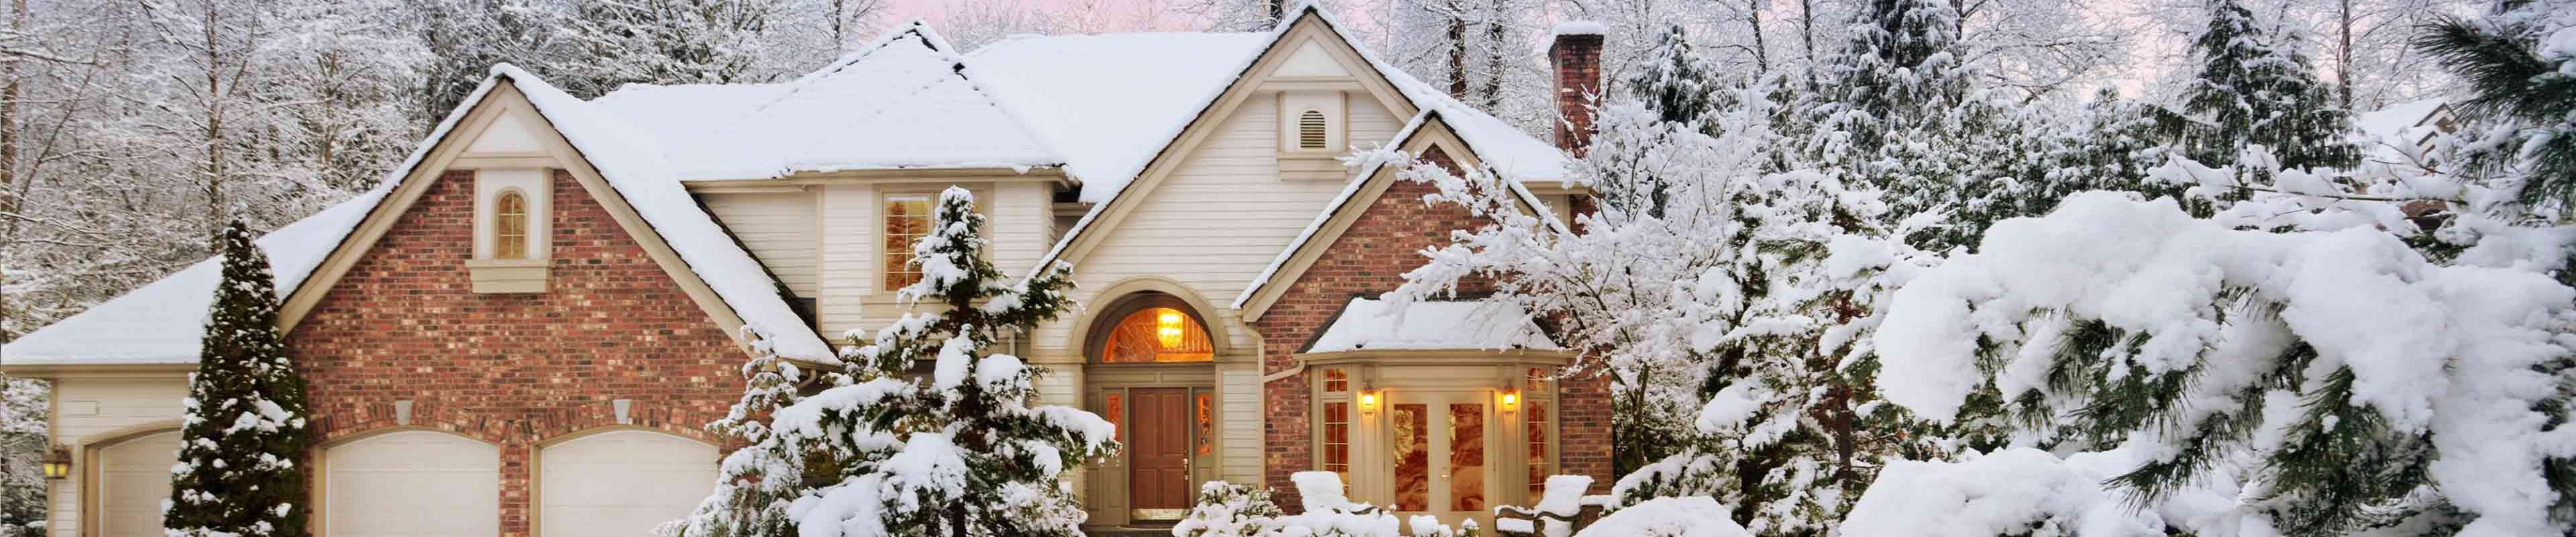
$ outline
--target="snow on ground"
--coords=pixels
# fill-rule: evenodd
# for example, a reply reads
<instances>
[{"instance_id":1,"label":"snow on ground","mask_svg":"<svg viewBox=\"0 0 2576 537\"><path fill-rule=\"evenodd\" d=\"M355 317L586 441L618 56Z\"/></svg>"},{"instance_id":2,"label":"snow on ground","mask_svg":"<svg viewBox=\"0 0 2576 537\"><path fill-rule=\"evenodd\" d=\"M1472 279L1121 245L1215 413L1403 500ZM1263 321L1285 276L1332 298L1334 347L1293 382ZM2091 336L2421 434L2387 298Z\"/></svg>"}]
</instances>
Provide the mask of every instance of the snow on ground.
<instances>
[{"instance_id":1,"label":"snow on ground","mask_svg":"<svg viewBox=\"0 0 2576 537\"><path fill-rule=\"evenodd\" d=\"M1729 518L1734 510L1708 497L1670 497L1651 500L1623 508L1595 522L1579 533L1579 537L1751 537L1751 533Z\"/></svg>"},{"instance_id":2,"label":"snow on ground","mask_svg":"<svg viewBox=\"0 0 2576 537\"><path fill-rule=\"evenodd\" d=\"M1307 352L1402 349L1417 350L1473 349L1480 350L1531 349L1560 349L1539 328L1524 309L1514 303L1481 301L1418 301L1398 306L1390 302L1365 298L1353 298L1334 321L1314 341Z\"/></svg>"}]
</instances>

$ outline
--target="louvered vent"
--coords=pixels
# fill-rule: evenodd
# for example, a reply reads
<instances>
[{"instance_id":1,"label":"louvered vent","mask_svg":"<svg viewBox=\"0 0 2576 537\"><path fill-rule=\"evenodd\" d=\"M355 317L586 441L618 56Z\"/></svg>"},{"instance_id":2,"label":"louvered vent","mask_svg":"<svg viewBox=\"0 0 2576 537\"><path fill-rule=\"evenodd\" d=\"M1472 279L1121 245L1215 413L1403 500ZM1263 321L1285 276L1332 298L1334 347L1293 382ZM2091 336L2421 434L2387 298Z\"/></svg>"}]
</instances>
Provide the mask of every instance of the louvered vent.
<instances>
[{"instance_id":1,"label":"louvered vent","mask_svg":"<svg viewBox=\"0 0 2576 537\"><path fill-rule=\"evenodd\" d=\"M1301 114L1299 122L1299 147L1303 149L1327 149L1326 118L1320 111L1308 110Z\"/></svg>"}]
</instances>

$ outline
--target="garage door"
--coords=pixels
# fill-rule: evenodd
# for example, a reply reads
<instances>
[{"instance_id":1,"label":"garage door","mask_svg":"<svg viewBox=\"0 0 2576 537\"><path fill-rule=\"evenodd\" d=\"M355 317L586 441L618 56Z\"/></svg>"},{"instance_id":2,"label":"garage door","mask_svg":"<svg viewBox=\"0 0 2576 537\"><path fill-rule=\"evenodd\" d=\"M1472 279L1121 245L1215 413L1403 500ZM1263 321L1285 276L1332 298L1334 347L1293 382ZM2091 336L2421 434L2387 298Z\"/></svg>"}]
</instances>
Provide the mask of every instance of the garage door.
<instances>
[{"instance_id":1,"label":"garage door","mask_svg":"<svg viewBox=\"0 0 2576 537\"><path fill-rule=\"evenodd\" d=\"M440 432L406 431L366 438L326 451L326 534L334 537L495 535L499 530L499 448L472 439Z\"/></svg>"},{"instance_id":2,"label":"garage door","mask_svg":"<svg viewBox=\"0 0 2576 537\"><path fill-rule=\"evenodd\" d=\"M98 451L100 472L96 497L100 504L99 522L102 527L94 534L111 537L163 536L161 503L169 498L171 491L171 469L175 464L180 435L177 430L140 437L113 444Z\"/></svg>"},{"instance_id":3,"label":"garage door","mask_svg":"<svg viewBox=\"0 0 2576 537\"><path fill-rule=\"evenodd\" d=\"M616 431L583 437L545 448L541 454L541 523L544 537L629 536L646 535L659 524L686 517L711 491L718 474L718 453L714 446L678 436L648 431Z\"/></svg>"}]
</instances>

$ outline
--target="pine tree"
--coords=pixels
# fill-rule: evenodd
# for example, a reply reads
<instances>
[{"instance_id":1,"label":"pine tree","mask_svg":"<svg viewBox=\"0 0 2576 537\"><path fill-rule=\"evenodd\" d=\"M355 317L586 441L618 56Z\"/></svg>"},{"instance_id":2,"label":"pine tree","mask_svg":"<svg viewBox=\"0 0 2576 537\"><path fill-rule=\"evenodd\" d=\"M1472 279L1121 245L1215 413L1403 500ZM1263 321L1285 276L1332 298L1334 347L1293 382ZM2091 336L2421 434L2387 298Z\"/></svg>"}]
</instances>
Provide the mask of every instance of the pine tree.
<instances>
[{"instance_id":1,"label":"pine tree","mask_svg":"<svg viewBox=\"0 0 2576 537\"><path fill-rule=\"evenodd\" d=\"M173 469L171 499L165 503L164 524L172 536L306 536L307 474L300 462L308 447L304 382L295 370L276 326L278 303L267 261L243 224L235 220L218 238L223 278L215 293L212 317L205 330L198 372L191 375L189 394L181 403L185 412L177 464Z\"/></svg>"},{"instance_id":2,"label":"pine tree","mask_svg":"<svg viewBox=\"0 0 2576 537\"><path fill-rule=\"evenodd\" d=\"M2414 46L2435 57L2445 67L2467 83L2472 96L2458 104L2462 112L2484 117L2490 124L2468 155L2469 171L2499 180L2533 211L2563 218L2576 208L2576 120L2576 79L2569 67L2576 64L2576 49L2543 41L2543 36L2554 36L2561 30L2540 23L2564 18L2546 16L2547 2L2510 1L2500 3L2496 15L2485 19L2445 18L2417 37Z\"/></svg>"},{"instance_id":3,"label":"pine tree","mask_svg":"<svg viewBox=\"0 0 2576 537\"><path fill-rule=\"evenodd\" d=\"M2010 200L2035 173L2027 166L2033 147L2011 108L1997 102L1974 83L1979 74L1961 62L1958 14L1949 3L1935 0L1871 0L1854 17L1843 52L1826 60L1824 87L1816 88L1798 108L1814 111L1818 132L1803 142L1801 159L1839 170L1850 180L1869 184L1885 191L1891 225L1911 219L1904 239L1920 248L1938 250L1973 244L1987 223L2009 216Z\"/></svg>"},{"instance_id":4,"label":"pine tree","mask_svg":"<svg viewBox=\"0 0 2576 537\"><path fill-rule=\"evenodd\" d=\"M1719 90L1708 69L1707 62L1693 48L1683 27L1676 23L1661 35L1636 74L1625 81L1630 93L1659 115L1660 121L1699 129L1713 105L1713 97ZM1653 217L1662 217L1669 195L1666 178L1651 176L1605 176L1595 184L1596 194L1602 204Z\"/></svg>"},{"instance_id":5,"label":"pine tree","mask_svg":"<svg viewBox=\"0 0 2576 537\"><path fill-rule=\"evenodd\" d=\"M758 36L781 16L785 5L779 0L633 0L614 2L584 2L577 5L567 31L574 57L561 64L566 89L582 97L594 97L631 83L668 84L747 82L765 52Z\"/></svg>"},{"instance_id":6,"label":"pine tree","mask_svg":"<svg viewBox=\"0 0 2576 537\"><path fill-rule=\"evenodd\" d=\"M973 195L959 187L942 192L930 235L917 242L912 261L921 267L923 279L897 292L901 302L934 306L910 313L839 354L849 373L827 379L836 385L806 398L787 397L788 374L765 381L755 365L752 389L734 415L716 425L755 443L726 457L726 482L697 511L684 535L863 535L1014 536L1077 535L1085 514L1062 480L1073 467L1116 450L1112 425L1094 414L1063 406L1034 406L1034 379L1043 372L1016 357L984 351L1002 335L1054 318L1069 308L1070 265L1059 264L1010 284L982 254L984 217L974 212ZM776 407L765 430L741 423L762 407ZM928 380L906 375L914 364L927 360L934 364Z\"/></svg>"},{"instance_id":7,"label":"pine tree","mask_svg":"<svg viewBox=\"0 0 2576 537\"><path fill-rule=\"evenodd\" d=\"M710 497L676 528L666 529L659 534L700 536L715 535L786 535L796 533L785 510L804 491L830 483L806 483L803 457L773 449L744 448L728 456L722 468L723 475ZM781 410L802 400L800 387L808 382L804 369L775 355L769 342L758 331L745 327L746 340L753 341L755 357L743 365L746 391L725 417L705 426L730 445L763 447L774 437L768 422ZM840 386L852 383L844 372L823 370L815 382L825 386Z\"/></svg>"},{"instance_id":8,"label":"pine tree","mask_svg":"<svg viewBox=\"0 0 2576 537\"><path fill-rule=\"evenodd\" d=\"M2179 144L2190 158L2211 166L2233 165L2249 144L2267 147L2286 168L2347 167L2357 162L2360 150L2346 139L2350 113L2336 105L2333 88L2318 79L2295 34L2270 30L2239 0L2209 0L2209 26L2191 41L2191 50L2200 70L2182 89L2182 111L2196 120L2178 132Z\"/></svg>"}]
</instances>

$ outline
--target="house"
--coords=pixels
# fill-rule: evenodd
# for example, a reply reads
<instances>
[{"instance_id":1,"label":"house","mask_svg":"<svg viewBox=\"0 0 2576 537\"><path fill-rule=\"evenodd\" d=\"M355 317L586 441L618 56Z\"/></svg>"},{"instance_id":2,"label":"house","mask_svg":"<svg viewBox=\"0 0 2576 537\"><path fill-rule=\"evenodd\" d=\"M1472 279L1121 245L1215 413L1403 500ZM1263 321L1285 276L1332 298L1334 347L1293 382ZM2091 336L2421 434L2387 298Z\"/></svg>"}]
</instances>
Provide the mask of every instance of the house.
<instances>
[{"instance_id":1,"label":"house","mask_svg":"<svg viewBox=\"0 0 2576 537\"><path fill-rule=\"evenodd\" d=\"M1429 187L1395 180L1392 168L1353 169L1334 159L1350 148L1392 144L1450 166L1489 169L1518 182L1525 208L1560 219L1582 198L1560 182L1591 121L1581 96L1598 91L1600 34L1561 34L1551 48L1566 125L1552 143L1523 133L1377 61L1324 13L1308 6L1268 33L1022 36L961 55L921 23L905 25L813 74L781 84L630 87L584 102L510 66L499 66L379 188L263 237L284 301L279 322L309 388L319 445L312 454L314 529L324 535L636 535L684 514L710 489L721 447L700 426L722 415L744 387L739 371L756 336L787 358L827 366L843 333L880 326L901 313L890 290L919 277L900 252L926 228L933 193L954 184L973 190L990 219L991 257L1007 272L1059 261L1074 264L1081 310L1003 345L1053 373L1041 378L1044 399L1097 412L1118 424L1125 451L1082 472L1078 488L1097 528L1149 525L1184 515L1203 480L1267 484L1293 496L1291 472L1344 472L1353 497L1407 513L1490 521L1493 506L1531 503L1544 475L1570 472L1610 483L1607 382L1550 375L1572 358L1524 310L1475 300L1416 304L1399 314L1375 299L1422 261L1418 250L1478 221L1458 209L1424 205ZM0 372L53 380L51 438L74 454L74 474L51 488L54 535L157 535L184 391L217 269L210 260L0 347Z\"/></svg>"}]
</instances>

